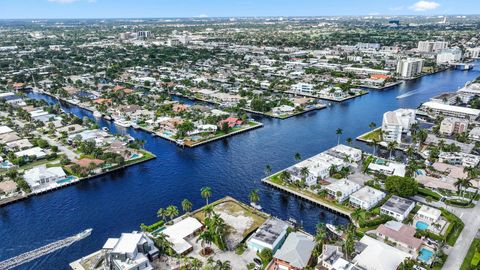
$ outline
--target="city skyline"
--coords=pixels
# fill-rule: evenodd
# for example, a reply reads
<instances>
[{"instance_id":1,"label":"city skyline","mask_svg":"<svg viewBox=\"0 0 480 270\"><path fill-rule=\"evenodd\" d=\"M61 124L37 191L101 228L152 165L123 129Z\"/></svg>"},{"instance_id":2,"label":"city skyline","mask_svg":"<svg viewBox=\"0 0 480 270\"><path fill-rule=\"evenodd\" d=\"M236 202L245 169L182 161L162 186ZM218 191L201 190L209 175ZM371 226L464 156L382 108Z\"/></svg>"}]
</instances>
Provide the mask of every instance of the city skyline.
<instances>
[{"instance_id":1,"label":"city skyline","mask_svg":"<svg viewBox=\"0 0 480 270\"><path fill-rule=\"evenodd\" d=\"M345 0L332 2L328 1L320 1L302 0L298 1L272 0L251 1L247 0L229 2L221 0L211 0L201 1L191 0L177 1L165 0L161 1L145 0L134 1L128 0L119 1L107 0L23 0L19 1L3 0L0 7L4 12L0 13L0 19L30 19L34 18L43 19L78 18L178 18L185 17L189 18L196 17L250 17L305 16L361 16L370 15L374 16L381 15L390 16L413 15L474 15L480 13L480 8L473 0L449 1L444 0L402 1L395 2L380 0L370 0L366 6L364 1Z\"/></svg>"}]
</instances>

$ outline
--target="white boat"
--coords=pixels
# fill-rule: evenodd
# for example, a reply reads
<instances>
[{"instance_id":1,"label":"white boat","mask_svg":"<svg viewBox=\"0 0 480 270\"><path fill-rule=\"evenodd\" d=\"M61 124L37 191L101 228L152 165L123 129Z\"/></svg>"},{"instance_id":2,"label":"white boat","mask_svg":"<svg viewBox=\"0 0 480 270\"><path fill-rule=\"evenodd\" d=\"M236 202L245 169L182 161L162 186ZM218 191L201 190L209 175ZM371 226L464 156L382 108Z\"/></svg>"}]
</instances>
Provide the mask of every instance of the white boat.
<instances>
[{"instance_id":1,"label":"white boat","mask_svg":"<svg viewBox=\"0 0 480 270\"><path fill-rule=\"evenodd\" d=\"M261 205L257 204L253 202L251 202L250 205L256 209L260 211L261 209L262 211L262 209Z\"/></svg>"},{"instance_id":2,"label":"white boat","mask_svg":"<svg viewBox=\"0 0 480 270\"><path fill-rule=\"evenodd\" d=\"M93 116L98 118L103 116L102 115L99 111L94 111L93 114Z\"/></svg>"},{"instance_id":3,"label":"white boat","mask_svg":"<svg viewBox=\"0 0 480 270\"><path fill-rule=\"evenodd\" d=\"M328 224L327 222L326 227L327 229L336 235L340 237L344 236L343 235L343 232L337 227L331 224Z\"/></svg>"},{"instance_id":4,"label":"white boat","mask_svg":"<svg viewBox=\"0 0 480 270\"><path fill-rule=\"evenodd\" d=\"M111 120L112 118L108 115L106 115L103 117L107 120Z\"/></svg>"},{"instance_id":5,"label":"white boat","mask_svg":"<svg viewBox=\"0 0 480 270\"><path fill-rule=\"evenodd\" d=\"M115 124L119 126L127 128L131 126L131 122L127 121L123 119L118 119L120 120L115 120Z\"/></svg>"}]
</instances>

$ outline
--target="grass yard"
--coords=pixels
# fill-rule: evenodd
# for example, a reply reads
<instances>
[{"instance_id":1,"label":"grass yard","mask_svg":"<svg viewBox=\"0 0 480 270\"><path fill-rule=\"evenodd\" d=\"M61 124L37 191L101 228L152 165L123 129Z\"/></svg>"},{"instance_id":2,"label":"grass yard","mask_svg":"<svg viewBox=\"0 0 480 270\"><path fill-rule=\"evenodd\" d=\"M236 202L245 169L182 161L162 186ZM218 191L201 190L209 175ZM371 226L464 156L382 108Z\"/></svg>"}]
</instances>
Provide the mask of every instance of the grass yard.
<instances>
[{"instance_id":1,"label":"grass yard","mask_svg":"<svg viewBox=\"0 0 480 270\"><path fill-rule=\"evenodd\" d=\"M375 140L379 142L383 140L382 139L381 132L382 134L381 128L378 128L360 137L360 139L368 141L371 141L375 139Z\"/></svg>"},{"instance_id":2,"label":"grass yard","mask_svg":"<svg viewBox=\"0 0 480 270\"><path fill-rule=\"evenodd\" d=\"M463 270L478 269L479 264L480 260L480 250L479 252L480 246L480 239L474 239L468 251L460 268L460 270Z\"/></svg>"}]
</instances>

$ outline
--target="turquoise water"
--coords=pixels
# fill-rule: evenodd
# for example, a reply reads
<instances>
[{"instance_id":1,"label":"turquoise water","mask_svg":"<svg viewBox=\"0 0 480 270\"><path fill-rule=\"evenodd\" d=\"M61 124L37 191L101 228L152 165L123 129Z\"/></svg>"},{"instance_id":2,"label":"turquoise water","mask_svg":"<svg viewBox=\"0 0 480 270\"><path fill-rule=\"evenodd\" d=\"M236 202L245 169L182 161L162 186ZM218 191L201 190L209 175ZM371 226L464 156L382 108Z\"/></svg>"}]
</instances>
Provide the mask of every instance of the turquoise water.
<instances>
[{"instance_id":1,"label":"turquoise water","mask_svg":"<svg viewBox=\"0 0 480 270\"><path fill-rule=\"evenodd\" d=\"M416 228L423 231L427 229L428 229L429 225L426 223L422 221L417 221L416 224Z\"/></svg>"},{"instance_id":2,"label":"turquoise water","mask_svg":"<svg viewBox=\"0 0 480 270\"><path fill-rule=\"evenodd\" d=\"M63 184L68 183L77 178L74 176L66 176L68 177L55 181L59 184Z\"/></svg>"},{"instance_id":3,"label":"turquoise water","mask_svg":"<svg viewBox=\"0 0 480 270\"><path fill-rule=\"evenodd\" d=\"M140 155L136 153L135 153L131 155L130 158L131 159L135 159L140 157Z\"/></svg>"},{"instance_id":4,"label":"turquoise water","mask_svg":"<svg viewBox=\"0 0 480 270\"><path fill-rule=\"evenodd\" d=\"M10 162L4 161L0 163L0 168L2 168L7 169L12 167L12 164L8 163Z\"/></svg>"},{"instance_id":5,"label":"turquoise water","mask_svg":"<svg viewBox=\"0 0 480 270\"><path fill-rule=\"evenodd\" d=\"M425 248L422 248L420 251L420 255L418 257L419 260L425 263L428 263L433 255L433 252Z\"/></svg>"}]
</instances>

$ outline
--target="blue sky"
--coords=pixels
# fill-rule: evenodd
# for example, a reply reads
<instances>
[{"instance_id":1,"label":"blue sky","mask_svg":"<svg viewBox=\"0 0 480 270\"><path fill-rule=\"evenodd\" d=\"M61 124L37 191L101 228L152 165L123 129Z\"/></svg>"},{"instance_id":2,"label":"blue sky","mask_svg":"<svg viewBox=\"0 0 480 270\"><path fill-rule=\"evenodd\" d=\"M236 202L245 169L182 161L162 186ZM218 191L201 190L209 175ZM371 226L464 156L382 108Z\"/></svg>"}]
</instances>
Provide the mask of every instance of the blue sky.
<instances>
[{"instance_id":1,"label":"blue sky","mask_svg":"<svg viewBox=\"0 0 480 270\"><path fill-rule=\"evenodd\" d=\"M406 15L417 14L421 15L468 14L480 14L480 4L478 0L355 0L0 0L0 19L17 18L124 18L163 17L199 17L203 16L214 17L255 16L312 16L335 15Z\"/></svg>"}]
</instances>

